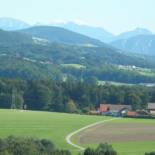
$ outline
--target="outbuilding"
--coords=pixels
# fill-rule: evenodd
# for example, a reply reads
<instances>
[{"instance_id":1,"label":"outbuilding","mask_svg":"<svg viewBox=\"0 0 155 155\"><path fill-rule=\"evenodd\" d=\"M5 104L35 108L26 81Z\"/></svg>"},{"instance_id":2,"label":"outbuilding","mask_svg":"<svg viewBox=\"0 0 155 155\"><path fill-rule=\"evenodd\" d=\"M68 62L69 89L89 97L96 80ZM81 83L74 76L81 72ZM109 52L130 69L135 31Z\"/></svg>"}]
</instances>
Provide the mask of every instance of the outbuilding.
<instances>
[{"instance_id":1,"label":"outbuilding","mask_svg":"<svg viewBox=\"0 0 155 155\"><path fill-rule=\"evenodd\" d=\"M150 114L155 115L155 103L148 103L148 105L147 110Z\"/></svg>"}]
</instances>

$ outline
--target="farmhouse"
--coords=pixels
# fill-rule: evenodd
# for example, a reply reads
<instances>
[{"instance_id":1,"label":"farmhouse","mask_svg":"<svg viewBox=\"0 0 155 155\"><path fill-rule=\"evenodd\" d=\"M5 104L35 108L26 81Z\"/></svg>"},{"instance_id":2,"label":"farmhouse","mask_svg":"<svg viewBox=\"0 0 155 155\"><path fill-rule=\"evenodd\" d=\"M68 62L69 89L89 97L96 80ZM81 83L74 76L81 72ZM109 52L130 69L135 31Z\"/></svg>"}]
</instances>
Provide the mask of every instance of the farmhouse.
<instances>
[{"instance_id":1,"label":"farmhouse","mask_svg":"<svg viewBox=\"0 0 155 155\"><path fill-rule=\"evenodd\" d=\"M147 111L151 114L155 115L155 103L148 103Z\"/></svg>"},{"instance_id":2,"label":"farmhouse","mask_svg":"<svg viewBox=\"0 0 155 155\"><path fill-rule=\"evenodd\" d=\"M99 111L101 114L110 115L114 115L121 116L125 114L132 109L130 105L114 104L116 105L110 104L100 104Z\"/></svg>"}]
</instances>

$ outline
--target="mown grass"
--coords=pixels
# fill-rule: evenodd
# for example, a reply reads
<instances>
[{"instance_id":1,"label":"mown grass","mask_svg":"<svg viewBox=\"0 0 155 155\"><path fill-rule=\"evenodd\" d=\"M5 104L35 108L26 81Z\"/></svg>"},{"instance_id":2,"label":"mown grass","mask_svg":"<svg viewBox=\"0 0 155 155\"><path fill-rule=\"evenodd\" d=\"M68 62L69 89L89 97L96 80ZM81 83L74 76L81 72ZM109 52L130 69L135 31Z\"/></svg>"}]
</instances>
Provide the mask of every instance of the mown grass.
<instances>
[{"instance_id":1,"label":"mown grass","mask_svg":"<svg viewBox=\"0 0 155 155\"><path fill-rule=\"evenodd\" d=\"M110 117L96 116L79 115L73 114L55 113L51 112L43 112L23 111L4 110L0 110L0 137L6 137L10 135L21 136L26 136L30 137L31 136L41 138L46 138L51 140L55 143L58 148L68 149L74 154L78 154L79 150L76 149L66 143L65 138L69 133L92 123L107 119ZM118 151L119 155L144 155L145 152L155 151L155 141L142 141L140 142L122 142L112 143L112 144L117 151ZM144 123L149 124L147 123L155 124L155 120L143 119L117 119L119 120L114 120L113 123L124 123ZM89 146L94 147L95 147L99 144L90 144ZM88 145L85 145L86 148ZM74 137L73 140L75 140Z\"/></svg>"},{"instance_id":2,"label":"mown grass","mask_svg":"<svg viewBox=\"0 0 155 155\"><path fill-rule=\"evenodd\" d=\"M0 136L1 138L6 137L10 135L21 136L26 136L30 137L31 136L41 138L46 138L51 140L55 143L57 147L70 150L75 154L77 154L79 150L76 149L66 143L65 138L69 133L80 128L95 122L100 121L105 119L109 119L108 117L98 116L89 116L85 115L67 114L62 113L44 112L38 112L28 111L0 110Z\"/></svg>"}]
</instances>

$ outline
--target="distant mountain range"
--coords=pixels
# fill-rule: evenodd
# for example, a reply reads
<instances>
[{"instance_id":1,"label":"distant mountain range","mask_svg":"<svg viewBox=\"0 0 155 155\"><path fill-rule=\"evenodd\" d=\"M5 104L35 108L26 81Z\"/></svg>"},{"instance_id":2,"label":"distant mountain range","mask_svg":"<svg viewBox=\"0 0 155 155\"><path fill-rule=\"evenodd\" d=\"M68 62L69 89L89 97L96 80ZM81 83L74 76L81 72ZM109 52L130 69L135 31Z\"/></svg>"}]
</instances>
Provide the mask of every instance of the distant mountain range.
<instances>
[{"instance_id":1,"label":"distant mountain range","mask_svg":"<svg viewBox=\"0 0 155 155\"><path fill-rule=\"evenodd\" d=\"M107 43L117 48L126 52L133 53L149 55L155 55L155 44L154 37L155 37L152 32L146 29L142 28L137 28L131 31L124 32L116 36L111 33L107 31L102 28L96 27L87 26L83 25L79 25L71 22L71 23L62 24L58 24L58 26L65 28L69 30L83 34L84 34L93 38L95 38Z\"/></svg>"},{"instance_id":2,"label":"distant mountain range","mask_svg":"<svg viewBox=\"0 0 155 155\"><path fill-rule=\"evenodd\" d=\"M115 36L111 33L102 28L98 27L94 27L85 25L80 25L73 22L69 22L65 24L61 23L63 24L54 24L57 26L62 27L69 30L79 33L83 34L90 37L100 40L103 42L107 42L105 43L111 42L114 38Z\"/></svg>"},{"instance_id":3,"label":"distant mountain range","mask_svg":"<svg viewBox=\"0 0 155 155\"><path fill-rule=\"evenodd\" d=\"M93 38L95 38L102 41L103 42L109 43L114 41L122 39L126 39L137 36L138 35L151 35L152 33L152 32L146 29L142 28L135 28L135 29L130 31L124 32L118 35L115 35L109 32L102 28L98 27L93 27L85 25L81 25L71 22L69 22L65 24L61 23L63 24L54 24L60 27L62 27L69 30L83 34Z\"/></svg>"},{"instance_id":4,"label":"distant mountain range","mask_svg":"<svg viewBox=\"0 0 155 155\"><path fill-rule=\"evenodd\" d=\"M9 18L0 18L0 29L7 30L5 31L10 31L22 29L30 27L30 25L23 21L15 19Z\"/></svg>"},{"instance_id":5,"label":"distant mountain range","mask_svg":"<svg viewBox=\"0 0 155 155\"><path fill-rule=\"evenodd\" d=\"M83 25L79 25L72 22L68 22L70 23L63 24L59 24L47 25L50 26L54 26L64 28L69 30L75 32L85 35L91 38L94 38L103 42L109 42L113 40L114 35L111 33L107 31L102 28L98 27L94 27ZM11 18L0 18L0 29L6 30L9 31L19 30L31 27L30 25L25 22L23 22L23 21ZM38 25L43 25L41 24L40 24ZM35 26L34 24L33 26Z\"/></svg>"},{"instance_id":6,"label":"distant mountain range","mask_svg":"<svg viewBox=\"0 0 155 155\"><path fill-rule=\"evenodd\" d=\"M152 35L152 32L146 29L142 28L137 28L135 29L130 31L124 32L116 36L113 40L114 41L115 40L128 39L132 37L134 37L140 35Z\"/></svg>"}]
</instances>

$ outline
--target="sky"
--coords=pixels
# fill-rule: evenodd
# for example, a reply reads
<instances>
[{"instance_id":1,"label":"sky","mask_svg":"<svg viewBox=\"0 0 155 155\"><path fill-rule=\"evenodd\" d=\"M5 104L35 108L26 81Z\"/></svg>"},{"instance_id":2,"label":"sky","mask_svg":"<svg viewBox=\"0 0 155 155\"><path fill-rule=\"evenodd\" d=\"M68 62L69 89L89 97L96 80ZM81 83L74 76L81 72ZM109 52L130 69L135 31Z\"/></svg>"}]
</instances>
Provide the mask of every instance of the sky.
<instances>
[{"instance_id":1,"label":"sky","mask_svg":"<svg viewBox=\"0 0 155 155\"><path fill-rule=\"evenodd\" d=\"M0 17L9 17L18 19L22 20L31 24L38 23L43 23L64 22L73 21L82 24L101 27L115 34L122 33L120 32L127 31L139 27L146 28L154 32L155 32L155 0L0 0Z\"/></svg>"}]
</instances>

